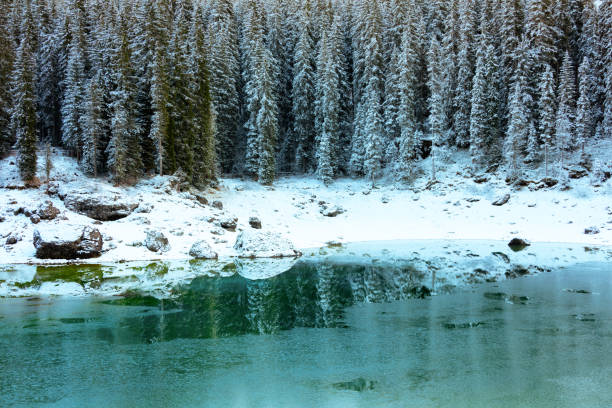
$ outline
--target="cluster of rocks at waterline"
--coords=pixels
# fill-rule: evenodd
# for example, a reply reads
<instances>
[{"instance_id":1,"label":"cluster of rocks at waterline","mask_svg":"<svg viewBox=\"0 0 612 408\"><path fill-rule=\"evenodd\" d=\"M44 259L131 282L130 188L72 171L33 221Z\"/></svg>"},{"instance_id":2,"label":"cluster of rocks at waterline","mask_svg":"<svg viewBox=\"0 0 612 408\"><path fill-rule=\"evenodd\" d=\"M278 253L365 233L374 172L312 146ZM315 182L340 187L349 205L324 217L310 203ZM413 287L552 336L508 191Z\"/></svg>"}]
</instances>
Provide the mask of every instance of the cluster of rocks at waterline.
<instances>
[{"instance_id":1,"label":"cluster of rocks at waterline","mask_svg":"<svg viewBox=\"0 0 612 408\"><path fill-rule=\"evenodd\" d=\"M40 259L86 259L99 257L102 254L103 242L102 236L98 229L86 226L81 228L75 227L51 228L35 230L33 236L33 243L36 250L36 257Z\"/></svg>"}]
</instances>

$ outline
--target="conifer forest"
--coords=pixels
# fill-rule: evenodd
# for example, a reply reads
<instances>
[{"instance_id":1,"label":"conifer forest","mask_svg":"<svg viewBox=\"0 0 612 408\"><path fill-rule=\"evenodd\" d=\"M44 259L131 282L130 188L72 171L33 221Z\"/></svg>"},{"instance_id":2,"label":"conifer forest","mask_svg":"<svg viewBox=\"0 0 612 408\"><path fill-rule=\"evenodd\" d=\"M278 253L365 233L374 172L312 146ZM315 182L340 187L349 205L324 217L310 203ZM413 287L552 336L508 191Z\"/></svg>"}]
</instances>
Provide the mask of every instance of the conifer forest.
<instances>
[{"instance_id":1,"label":"conifer forest","mask_svg":"<svg viewBox=\"0 0 612 408\"><path fill-rule=\"evenodd\" d=\"M569 154L579 152L587 163L590 146L595 140L612 138L612 0L137 0L0 0L0 156L16 152L21 179L30 180L36 176L37 154L48 144L68 150L90 177L109 176L118 184L130 184L147 175L183 173L194 186L204 186L220 175L245 175L269 185L280 174L313 174L328 184L341 175L375 180L384 175L409 180L417 163L431 157L431 176L435 178L436 157L460 148L470 153L472 170L502 167L515 177L525 169L562 166Z\"/></svg>"}]
</instances>

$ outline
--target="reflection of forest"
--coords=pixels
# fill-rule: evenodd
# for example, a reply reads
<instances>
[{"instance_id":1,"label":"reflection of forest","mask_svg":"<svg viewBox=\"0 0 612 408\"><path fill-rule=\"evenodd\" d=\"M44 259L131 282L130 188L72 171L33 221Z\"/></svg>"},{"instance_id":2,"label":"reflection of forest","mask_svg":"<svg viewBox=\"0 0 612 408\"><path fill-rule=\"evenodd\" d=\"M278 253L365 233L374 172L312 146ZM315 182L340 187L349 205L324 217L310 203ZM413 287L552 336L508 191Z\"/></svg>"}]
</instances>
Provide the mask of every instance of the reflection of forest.
<instances>
[{"instance_id":1,"label":"reflection of forest","mask_svg":"<svg viewBox=\"0 0 612 408\"><path fill-rule=\"evenodd\" d=\"M181 289L176 303L179 309L129 318L121 326L132 333L124 333L136 341L169 340L179 338L212 338L251 333L272 333L297 327L342 327L345 308L357 302L384 302L428 295L430 291L422 285L423 275L410 266L347 264L338 265L327 262L298 262L289 271L265 280L249 280L237 274L230 277L199 277Z\"/></svg>"}]
</instances>

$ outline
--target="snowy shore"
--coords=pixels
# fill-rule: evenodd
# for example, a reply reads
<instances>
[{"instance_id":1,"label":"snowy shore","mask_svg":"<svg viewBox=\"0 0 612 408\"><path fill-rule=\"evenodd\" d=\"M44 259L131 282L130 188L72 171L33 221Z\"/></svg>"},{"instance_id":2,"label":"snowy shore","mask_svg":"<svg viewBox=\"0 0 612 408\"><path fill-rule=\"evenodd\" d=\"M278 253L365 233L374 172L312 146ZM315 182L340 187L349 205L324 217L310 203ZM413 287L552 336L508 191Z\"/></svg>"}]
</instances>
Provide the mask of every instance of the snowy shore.
<instances>
[{"instance_id":1,"label":"snowy shore","mask_svg":"<svg viewBox=\"0 0 612 408\"><path fill-rule=\"evenodd\" d=\"M612 180L594 187L588 177L569 181L567 192L559 185L540 189L511 187L497 174L488 175L485 181L462 176L460 160L439 172L438 183L429 186L426 176L407 186L383 180L374 188L365 180L339 179L328 188L312 177L288 177L277 180L271 188L250 181L238 179L221 179L219 188L201 192L209 204L203 204L192 194L170 188L169 177L156 177L145 180L133 187L119 188L102 179L93 180L82 175L74 160L58 153L55 157L52 178L59 187L59 194L49 197L44 188L20 190L16 166L4 162L0 167L0 218L0 264L33 263L51 263L36 259L32 238L35 229L66 229L92 226L100 230L104 239L104 253L95 262L108 262L161 259L188 259L190 247L198 240L206 240L221 258L235 256L234 244L239 231L250 229L249 217L258 217L262 224L262 230L280 233L302 249L326 246L329 242L340 243L400 240L484 240L507 241L517 236L535 242L579 243L594 246L612 246ZM139 204L139 208L126 218L101 223L67 209L60 197L72 191L91 193L108 197L118 196ZM19 208L35 208L44 200L51 200L60 213L56 219L35 224L23 214L15 215ZM168 237L171 249L163 253L154 253L139 244L145 239L147 230L160 231ZM220 220L237 218L236 232L222 228ZM507 194L511 197L506 204L497 207L491 203ZM212 206L213 201L221 201L223 210ZM8 237L16 237L17 243L6 244ZM599 233L587 234L585 230L593 227Z\"/></svg>"}]
</instances>

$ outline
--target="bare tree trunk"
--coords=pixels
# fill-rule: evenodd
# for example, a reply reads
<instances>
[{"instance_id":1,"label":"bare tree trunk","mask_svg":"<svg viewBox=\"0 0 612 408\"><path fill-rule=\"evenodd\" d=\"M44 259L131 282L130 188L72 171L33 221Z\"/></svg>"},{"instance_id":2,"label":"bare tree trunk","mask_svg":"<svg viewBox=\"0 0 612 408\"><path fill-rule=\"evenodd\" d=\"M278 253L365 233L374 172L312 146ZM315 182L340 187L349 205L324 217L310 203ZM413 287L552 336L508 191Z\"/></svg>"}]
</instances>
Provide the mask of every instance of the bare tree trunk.
<instances>
[{"instance_id":1,"label":"bare tree trunk","mask_svg":"<svg viewBox=\"0 0 612 408\"><path fill-rule=\"evenodd\" d=\"M548 178L548 144L546 143L544 147L545 147L545 177Z\"/></svg>"}]
</instances>

